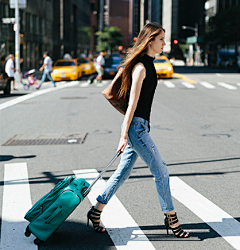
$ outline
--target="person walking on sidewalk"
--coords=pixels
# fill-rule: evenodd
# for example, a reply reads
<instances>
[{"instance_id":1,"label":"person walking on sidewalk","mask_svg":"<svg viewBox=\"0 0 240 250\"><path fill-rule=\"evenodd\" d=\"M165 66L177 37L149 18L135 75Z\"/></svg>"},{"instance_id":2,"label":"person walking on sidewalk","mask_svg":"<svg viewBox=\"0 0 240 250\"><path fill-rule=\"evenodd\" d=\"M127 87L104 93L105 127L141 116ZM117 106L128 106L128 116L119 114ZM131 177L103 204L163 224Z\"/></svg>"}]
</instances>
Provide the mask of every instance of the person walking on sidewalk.
<instances>
[{"instance_id":1,"label":"person walking on sidewalk","mask_svg":"<svg viewBox=\"0 0 240 250\"><path fill-rule=\"evenodd\" d=\"M47 78L52 82L54 87L56 87L55 81L53 80L51 76L52 68L52 60L49 55L48 52L44 52L43 56L44 60L44 62L41 68L40 67L40 71L43 71L44 70L42 77L42 78L39 84L36 88L36 89L40 89L40 88L42 84Z\"/></svg>"},{"instance_id":2,"label":"person walking on sidewalk","mask_svg":"<svg viewBox=\"0 0 240 250\"><path fill-rule=\"evenodd\" d=\"M7 61L5 67L5 71L8 76L8 80L6 81L8 81L7 86L9 83L11 87L11 81L13 84L13 89L16 90L18 89L15 88L15 84L14 73L16 70L14 66L14 56L15 55L11 54L7 57Z\"/></svg>"},{"instance_id":3,"label":"person walking on sidewalk","mask_svg":"<svg viewBox=\"0 0 240 250\"><path fill-rule=\"evenodd\" d=\"M120 96L129 96L128 107L122 125L122 130L117 152L122 151L121 159L117 169L107 182L98 196L96 205L91 208L87 214L88 222L91 221L96 232L102 233L106 231L105 227L100 226L100 216L105 206L118 189L130 175L130 174L139 155L149 168L154 177L158 196L161 208L165 215L164 223L168 234L169 227L176 237L183 238L189 237L189 233L182 230L181 226L174 208L169 183L169 174L167 166L163 160L157 148L149 134L150 128L150 118L151 108L156 87L157 87L157 80L156 71L153 62L155 54L162 52L165 45L165 31L160 25L153 23L149 23L144 26L139 35L135 44L128 54L122 66L122 73L118 72L118 74L122 74L122 83L119 94ZM153 213L158 215L158 211Z\"/></svg>"},{"instance_id":4,"label":"person walking on sidewalk","mask_svg":"<svg viewBox=\"0 0 240 250\"><path fill-rule=\"evenodd\" d=\"M104 53L106 52L102 51L101 51L99 56L97 58L95 63L95 67L98 74L95 80L94 79L95 83L101 83L104 72L104 68L103 67L105 64Z\"/></svg>"}]
</instances>

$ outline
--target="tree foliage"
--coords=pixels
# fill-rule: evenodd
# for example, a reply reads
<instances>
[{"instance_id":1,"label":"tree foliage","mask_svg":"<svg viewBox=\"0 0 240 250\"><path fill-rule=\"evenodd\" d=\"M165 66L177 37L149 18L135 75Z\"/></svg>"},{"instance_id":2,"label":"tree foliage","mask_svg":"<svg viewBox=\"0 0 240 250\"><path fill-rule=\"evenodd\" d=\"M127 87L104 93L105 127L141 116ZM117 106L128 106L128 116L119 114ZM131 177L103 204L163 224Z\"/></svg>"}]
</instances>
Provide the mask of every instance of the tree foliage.
<instances>
[{"instance_id":1,"label":"tree foliage","mask_svg":"<svg viewBox=\"0 0 240 250\"><path fill-rule=\"evenodd\" d=\"M123 38L121 34L120 33L121 29L115 26L110 26L112 27L106 27L102 30L104 31L95 32L98 37L96 50L99 51L105 50L105 51L109 49L111 50L115 48L117 46L121 45Z\"/></svg>"}]
</instances>

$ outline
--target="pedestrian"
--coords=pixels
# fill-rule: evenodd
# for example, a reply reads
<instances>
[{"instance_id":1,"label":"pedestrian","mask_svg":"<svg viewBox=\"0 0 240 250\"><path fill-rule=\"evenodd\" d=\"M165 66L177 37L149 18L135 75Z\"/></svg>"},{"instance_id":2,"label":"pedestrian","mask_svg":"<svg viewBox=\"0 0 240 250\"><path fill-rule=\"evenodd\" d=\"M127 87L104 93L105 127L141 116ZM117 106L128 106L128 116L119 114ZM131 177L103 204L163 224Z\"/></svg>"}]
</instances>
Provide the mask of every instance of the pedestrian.
<instances>
[{"instance_id":1,"label":"pedestrian","mask_svg":"<svg viewBox=\"0 0 240 250\"><path fill-rule=\"evenodd\" d=\"M6 81L8 81L7 86L9 83L11 87L11 81L13 84L13 89L16 90L18 89L15 88L15 84L14 73L16 70L14 66L14 56L15 55L11 54L7 57L7 59L5 67L5 72L6 72L8 76L8 80Z\"/></svg>"},{"instance_id":2,"label":"pedestrian","mask_svg":"<svg viewBox=\"0 0 240 250\"><path fill-rule=\"evenodd\" d=\"M99 56L97 58L95 63L95 67L98 74L95 80L94 79L95 83L101 83L104 72L104 70L103 66L105 65L105 61L104 56L105 52L103 51L101 51Z\"/></svg>"},{"instance_id":3,"label":"pedestrian","mask_svg":"<svg viewBox=\"0 0 240 250\"><path fill-rule=\"evenodd\" d=\"M162 52L165 45L165 31L160 25L153 23L147 23L140 33L134 46L128 53L126 58L122 65L122 84L118 94L121 96L129 96L128 107L122 125L122 130L117 152L122 151L121 159L117 169L107 182L96 199L97 203L88 211L87 218L91 221L96 232L102 233L106 231L105 227L100 226L100 216L105 206L118 189L130 175L130 174L139 155L142 158L149 168L154 177L158 196L161 208L165 215L164 223L168 234L169 227L176 237L184 238L189 237L189 233L182 230L181 226L179 222L173 205L169 183L169 173L166 164L163 160L156 146L149 135L150 127L150 115L153 98L157 83L156 71L153 62L155 54Z\"/></svg>"},{"instance_id":4,"label":"pedestrian","mask_svg":"<svg viewBox=\"0 0 240 250\"><path fill-rule=\"evenodd\" d=\"M50 57L48 52L44 52L43 57L44 58L44 62L41 68L40 67L40 71L43 71L44 70L41 81L40 80L39 86L35 89L40 89L40 88L42 84L47 78L52 82L54 87L56 87L55 81L53 80L51 76L52 68L52 59Z\"/></svg>"}]
</instances>

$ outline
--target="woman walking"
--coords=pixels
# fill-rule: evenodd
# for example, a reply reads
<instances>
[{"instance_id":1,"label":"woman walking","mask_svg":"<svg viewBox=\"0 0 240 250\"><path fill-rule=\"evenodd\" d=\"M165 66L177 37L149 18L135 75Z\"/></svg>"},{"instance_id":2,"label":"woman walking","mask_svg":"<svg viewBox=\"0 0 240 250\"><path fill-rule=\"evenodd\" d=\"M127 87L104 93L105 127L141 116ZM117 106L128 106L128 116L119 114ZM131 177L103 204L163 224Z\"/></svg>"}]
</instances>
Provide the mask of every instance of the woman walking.
<instances>
[{"instance_id":1,"label":"woman walking","mask_svg":"<svg viewBox=\"0 0 240 250\"><path fill-rule=\"evenodd\" d=\"M135 44L128 54L122 66L122 83L119 96L129 96L128 106L122 126L122 130L117 152L122 151L121 160L117 169L107 182L98 197L96 205L91 208L87 215L89 221L91 221L96 232L102 233L106 231L100 224L100 215L105 206L118 189L130 175L138 156L146 163L154 177L158 196L161 208L165 215L164 223L168 234L169 227L176 237L184 238L189 237L189 233L183 231L178 220L172 201L171 193L169 185L169 173L167 167L160 154L156 146L149 135L150 125L150 118L151 108L155 90L157 85L157 77L153 62L155 54L161 53L165 44L165 30L157 24L153 23L148 23L141 31Z\"/></svg>"}]
</instances>

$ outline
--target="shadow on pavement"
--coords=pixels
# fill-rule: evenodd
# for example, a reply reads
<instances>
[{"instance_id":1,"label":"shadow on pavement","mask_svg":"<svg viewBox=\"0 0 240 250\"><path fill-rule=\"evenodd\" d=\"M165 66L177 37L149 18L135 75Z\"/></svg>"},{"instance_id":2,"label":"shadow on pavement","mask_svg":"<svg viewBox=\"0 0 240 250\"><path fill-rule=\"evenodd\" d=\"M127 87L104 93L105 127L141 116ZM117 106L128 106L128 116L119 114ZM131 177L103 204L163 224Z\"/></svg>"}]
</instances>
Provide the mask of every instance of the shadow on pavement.
<instances>
[{"instance_id":1,"label":"shadow on pavement","mask_svg":"<svg viewBox=\"0 0 240 250\"><path fill-rule=\"evenodd\" d=\"M173 66L175 74L176 73L192 74L209 73L237 73L237 69L227 69L213 68L202 66L196 67L198 66Z\"/></svg>"}]
</instances>

